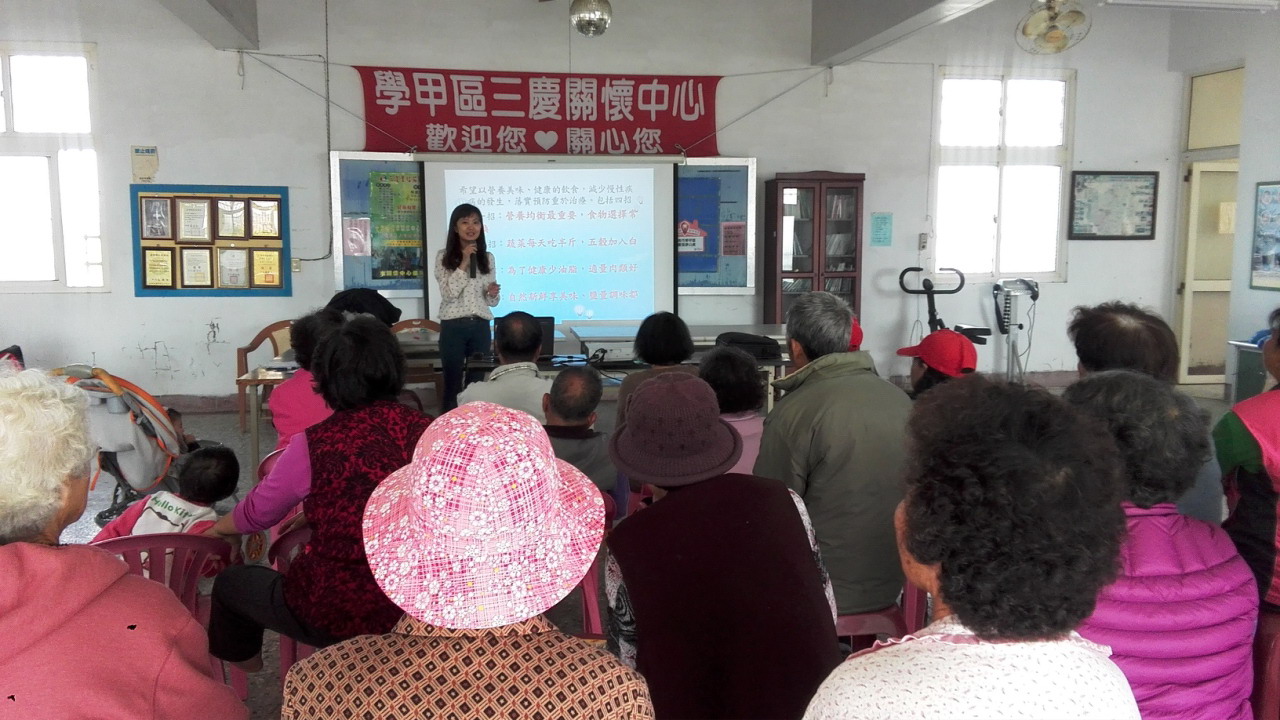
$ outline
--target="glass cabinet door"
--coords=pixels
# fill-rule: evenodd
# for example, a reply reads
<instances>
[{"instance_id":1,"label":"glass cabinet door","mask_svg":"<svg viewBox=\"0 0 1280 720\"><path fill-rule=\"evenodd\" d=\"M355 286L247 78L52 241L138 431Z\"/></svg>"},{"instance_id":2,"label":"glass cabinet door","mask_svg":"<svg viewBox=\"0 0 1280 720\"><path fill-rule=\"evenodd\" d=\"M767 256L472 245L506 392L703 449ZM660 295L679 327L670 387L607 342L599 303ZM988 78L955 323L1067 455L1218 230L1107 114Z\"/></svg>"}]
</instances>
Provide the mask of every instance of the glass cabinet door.
<instances>
[{"instance_id":1,"label":"glass cabinet door","mask_svg":"<svg viewBox=\"0 0 1280 720\"><path fill-rule=\"evenodd\" d=\"M824 289L846 301L851 308L857 306L854 299L855 279L852 277L836 277L824 279Z\"/></svg>"},{"instance_id":2,"label":"glass cabinet door","mask_svg":"<svg viewBox=\"0 0 1280 720\"><path fill-rule=\"evenodd\" d=\"M784 187L781 192L783 211L781 219L781 230L782 272L810 272L814 271L813 256L815 226L813 209L815 190L811 188Z\"/></svg>"},{"instance_id":3,"label":"glass cabinet door","mask_svg":"<svg viewBox=\"0 0 1280 720\"><path fill-rule=\"evenodd\" d=\"M792 303L799 297L813 290L814 288L814 283L812 278L784 278L781 281L781 317L785 318L788 311Z\"/></svg>"},{"instance_id":4,"label":"glass cabinet door","mask_svg":"<svg viewBox=\"0 0 1280 720\"><path fill-rule=\"evenodd\" d=\"M824 271L829 272L852 272L856 270L857 252L856 226L857 214L856 188L832 188L827 191L825 199Z\"/></svg>"}]
</instances>

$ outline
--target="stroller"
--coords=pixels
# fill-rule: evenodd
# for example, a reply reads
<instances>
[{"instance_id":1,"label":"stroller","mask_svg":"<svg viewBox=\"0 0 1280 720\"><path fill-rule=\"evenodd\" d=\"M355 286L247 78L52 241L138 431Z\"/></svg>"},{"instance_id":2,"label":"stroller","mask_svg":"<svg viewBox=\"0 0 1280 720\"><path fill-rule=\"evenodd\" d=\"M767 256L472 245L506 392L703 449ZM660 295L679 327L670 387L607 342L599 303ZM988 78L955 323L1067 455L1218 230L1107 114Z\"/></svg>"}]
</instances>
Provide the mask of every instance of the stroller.
<instances>
[{"instance_id":1,"label":"stroller","mask_svg":"<svg viewBox=\"0 0 1280 720\"><path fill-rule=\"evenodd\" d=\"M116 480L111 506L94 516L100 528L122 513L131 503L158 489L176 490L174 461L183 453L182 439L176 432L165 408L147 392L123 379L112 376L104 370L83 365L72 365L50 371L53 376L67 376L67 381L83 389L89 397L88 423L90 438L99 445L91 486L95 487L102 471L110 475Z\"/></svg>"}]
</instances>

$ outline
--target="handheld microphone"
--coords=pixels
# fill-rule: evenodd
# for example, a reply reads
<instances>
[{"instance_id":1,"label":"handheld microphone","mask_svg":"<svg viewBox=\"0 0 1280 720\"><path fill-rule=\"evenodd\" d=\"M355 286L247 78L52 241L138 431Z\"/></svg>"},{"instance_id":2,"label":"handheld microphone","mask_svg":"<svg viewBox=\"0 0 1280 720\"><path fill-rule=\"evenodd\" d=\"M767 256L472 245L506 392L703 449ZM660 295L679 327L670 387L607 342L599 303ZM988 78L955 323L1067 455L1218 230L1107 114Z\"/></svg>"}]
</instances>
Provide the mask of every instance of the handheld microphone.
<instances>
[{"instance_id":1,"label":"handheld microphone","mask_svg":"<svg viewBox=\"0 0 1280 720\"><path fill-rule=\"evenodd\" d=\"M470 277L474 279L477 275L477 264L476 257L473 253L470 257L469 273Z\"/></svg>"}]
</instances>

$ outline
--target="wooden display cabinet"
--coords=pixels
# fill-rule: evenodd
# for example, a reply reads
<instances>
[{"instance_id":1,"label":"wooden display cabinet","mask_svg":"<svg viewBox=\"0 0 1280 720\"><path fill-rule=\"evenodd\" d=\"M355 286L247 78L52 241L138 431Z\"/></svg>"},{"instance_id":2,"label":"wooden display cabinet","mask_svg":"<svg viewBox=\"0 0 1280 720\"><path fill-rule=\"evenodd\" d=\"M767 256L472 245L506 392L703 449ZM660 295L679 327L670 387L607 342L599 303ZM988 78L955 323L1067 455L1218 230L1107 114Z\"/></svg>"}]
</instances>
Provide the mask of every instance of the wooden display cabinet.
<instances>
[{"instance_id":1,"label":"wooden display cabinet","mask_svg":"<svg viewBox=\"0 0 1280 720\"><path fill-rule=\"evenodd\" d=\"M816 171L780 174L766 182L764 305L764 322L768 324L783 323L788 309L796 297L815 289L826 290L846 300L855 313L860 313L862 245L863 189L865 176L861 174Z\"/></svg>"}]
</instances>

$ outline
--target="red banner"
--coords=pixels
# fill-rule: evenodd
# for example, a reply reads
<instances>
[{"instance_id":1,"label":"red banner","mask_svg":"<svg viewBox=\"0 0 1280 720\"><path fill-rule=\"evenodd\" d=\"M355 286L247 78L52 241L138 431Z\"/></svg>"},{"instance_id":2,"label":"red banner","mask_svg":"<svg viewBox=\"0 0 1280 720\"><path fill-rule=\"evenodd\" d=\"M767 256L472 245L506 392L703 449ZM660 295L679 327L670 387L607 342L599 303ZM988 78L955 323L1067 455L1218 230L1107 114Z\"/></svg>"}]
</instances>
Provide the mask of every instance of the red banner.
<instances>
[{"instance_id":1,"label":"red banner","mask_svg":"<svg viewBox=\"0 0 1280 720\"><path fill-rule=\"evenodd\" d=\"M357 67L363 83L367 126L366 150L471 153L597 155L614 154L685 154L692 156L718 156L715 134L715 96L720 77L535 73L369 67Z\"/></svg>"}]
</instances>

